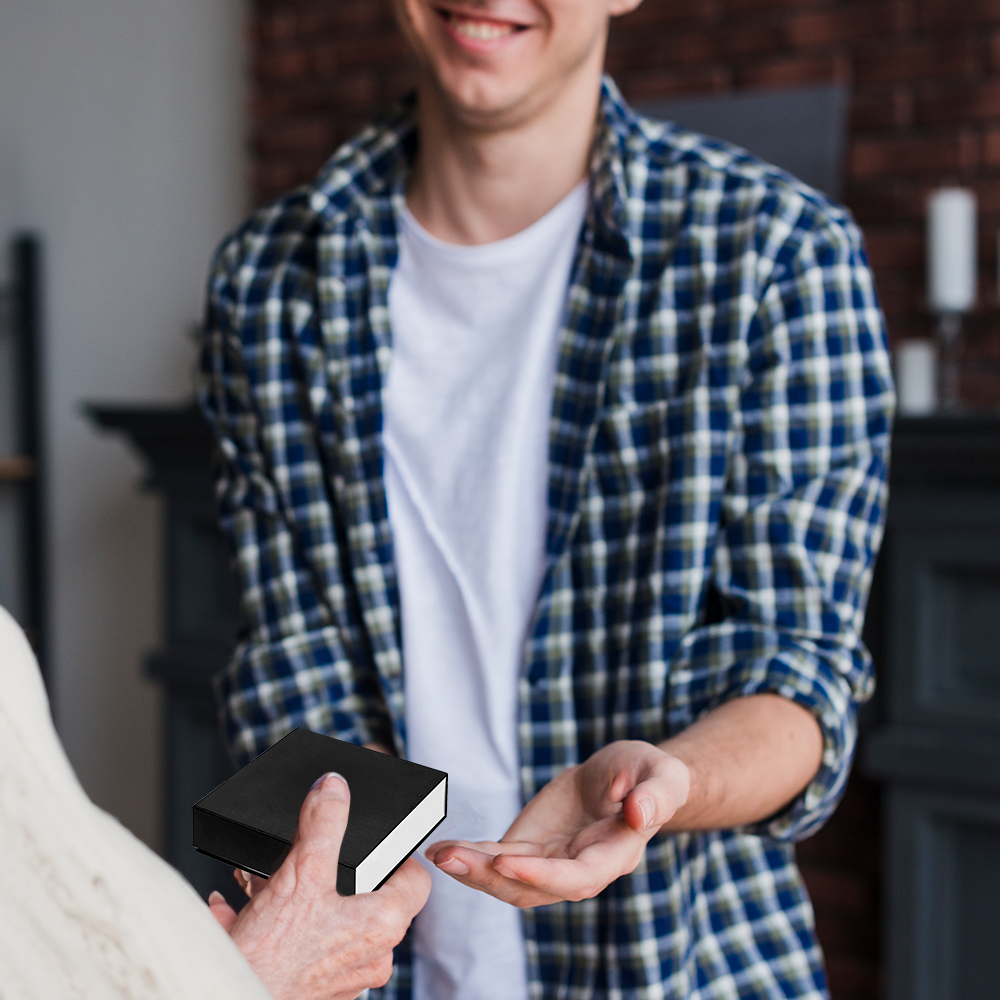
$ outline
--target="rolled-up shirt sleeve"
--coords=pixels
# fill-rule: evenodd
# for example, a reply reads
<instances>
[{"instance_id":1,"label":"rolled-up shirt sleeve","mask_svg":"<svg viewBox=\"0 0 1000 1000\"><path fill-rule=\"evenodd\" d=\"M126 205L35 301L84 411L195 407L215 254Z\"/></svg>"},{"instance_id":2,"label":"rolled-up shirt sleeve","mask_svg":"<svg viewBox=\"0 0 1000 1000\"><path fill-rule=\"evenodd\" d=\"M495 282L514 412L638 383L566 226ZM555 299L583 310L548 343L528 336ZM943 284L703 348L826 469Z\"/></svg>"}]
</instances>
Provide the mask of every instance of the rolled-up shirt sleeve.
<instances>
[{"instance_id":1,"label":"rolled-up shirt sleeve","mask_svg":"<svg viewBox=\"0 0 1000 1000\"><path fill-rule=\"evenodd\" d=\"M860 638L874 563L883 532L894 397L884 327L859 232L847 218L833 219L782 247L747 334L747 373L736 415L712 574L714 615L686 636L671 674L685 690L673 703L688 704L691 719L733 698L768 692L803 705L817 720L823 736L822 765L806 789L783 811L746 831L785 840L801 839L816 831L834 809L845 787L857 741L857 710L874 689L871 659Z\"/></svg>"}]
</instances>

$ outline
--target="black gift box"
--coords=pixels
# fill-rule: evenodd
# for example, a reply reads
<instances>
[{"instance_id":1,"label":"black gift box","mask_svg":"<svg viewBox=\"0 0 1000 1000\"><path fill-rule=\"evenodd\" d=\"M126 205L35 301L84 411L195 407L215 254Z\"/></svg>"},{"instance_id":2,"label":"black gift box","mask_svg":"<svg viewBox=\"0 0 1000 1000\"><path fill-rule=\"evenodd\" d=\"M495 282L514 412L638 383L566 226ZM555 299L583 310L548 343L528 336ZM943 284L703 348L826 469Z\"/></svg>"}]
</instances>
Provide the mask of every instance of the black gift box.
<instances>
[{"instance_id":1,"label":"black gift box","mask_svg":"<svg viewBox=\"0 0 1000 1000\"><path fill-rule=\"evenodd\" d=\"M350 814L339 858L337 889L343 896L378 889L446 817L447 809L447 773L303 729L294 730L193 806L193 846L199 851L235 867L266 877L274 873L285 858L294 839L302 802L316 779L332 770L344 776L351 791Z\"/></svg>"}]
</instances>

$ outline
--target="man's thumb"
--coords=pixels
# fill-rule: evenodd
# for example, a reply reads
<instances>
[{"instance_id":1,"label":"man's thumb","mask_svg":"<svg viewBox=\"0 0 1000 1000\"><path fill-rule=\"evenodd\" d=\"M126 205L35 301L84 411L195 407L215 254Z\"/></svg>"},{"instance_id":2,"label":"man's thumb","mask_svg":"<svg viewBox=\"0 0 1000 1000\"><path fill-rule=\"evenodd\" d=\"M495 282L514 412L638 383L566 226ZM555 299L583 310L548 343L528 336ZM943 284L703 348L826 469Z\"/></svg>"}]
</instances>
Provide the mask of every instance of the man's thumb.
<instances>
[{"instance_id":1,"label":"man's thumb","mask_svg":"<svg viewBox=\"0 0 1000 1000\"><path fill-rule=\"evenodd\" d=\"M678 758L665 754L664 759L650 776L639 782L630 792L623 803L624 816L627 823L639 833L648 834L658 829L671 819L678 808L686 802L690 792L691 776L688 767Z\"/></svg>"}]
</instances>

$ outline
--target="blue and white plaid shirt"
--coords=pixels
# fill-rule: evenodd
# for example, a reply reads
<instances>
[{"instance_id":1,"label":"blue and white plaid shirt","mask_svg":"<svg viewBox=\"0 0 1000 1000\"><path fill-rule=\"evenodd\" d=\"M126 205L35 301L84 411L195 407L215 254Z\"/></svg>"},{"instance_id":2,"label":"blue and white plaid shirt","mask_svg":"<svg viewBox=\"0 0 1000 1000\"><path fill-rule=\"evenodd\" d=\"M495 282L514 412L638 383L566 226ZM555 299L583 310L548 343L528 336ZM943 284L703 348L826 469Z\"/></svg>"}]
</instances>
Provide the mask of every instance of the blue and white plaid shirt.
<instances>
[{"instance_id":1,"label":"blue and white plaid shirt","mask_svg":"<svg viewBox=\"0 0 1000 1000\"><path fill-rule=\"evenodd\" d=\"M614 739L661 741L729 699L769 691L793 700L815 714L826 742L820 772L789 808L750 829L655 836L638 868L592 899L524 911L532 998L721 1000L827 996L811 908L794 863L792 842L819 829L843 791L856 743L856 709L872 692L871 662L859 638L872 568L882 533L893 394L882 319L859 232L843 209L741 150L635 115L606 80L593 150L589 210L580 235L567 300L551 419L546 572L524 651L519 687L521 775L525 802L553 776ZM393 355L386 290L398 255L397 221L416 144L415 108L410 100L337 152L316 180L257 212L219 251L211 278L200 392L222 449L218 501L242 579L245 635L218 687L232 749L245 762L297 725L358 742L382 740L405 752L399 593L383 481L381 393ZM410 997L410 961L403 945L383 999Z\"/></svg>"}]
</instances>

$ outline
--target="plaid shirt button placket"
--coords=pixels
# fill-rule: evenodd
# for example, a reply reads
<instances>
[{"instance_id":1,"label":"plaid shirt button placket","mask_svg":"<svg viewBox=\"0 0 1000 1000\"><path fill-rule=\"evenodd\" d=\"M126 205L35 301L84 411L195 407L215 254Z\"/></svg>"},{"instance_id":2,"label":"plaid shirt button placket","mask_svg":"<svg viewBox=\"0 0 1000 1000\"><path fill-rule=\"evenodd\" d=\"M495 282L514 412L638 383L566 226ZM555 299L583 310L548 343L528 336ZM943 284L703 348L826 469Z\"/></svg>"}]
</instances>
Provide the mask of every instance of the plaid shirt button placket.
<instances>
[{"instance_id":1,"label":"plaid shirt button placket","mask_svg":"<svg viewBox=\"0 0 1000 1000\"><path fill-rule=\"evenodd\" d=\"M591 172L591 199L568 292L551 423L547 567L526 645L520 686L522 775L525 800L555 775L614 739L664 740L729 698L775 692L813 711L824 734L823 766L806 791L777 816L744 830L654 837L640 866L592 900L524 911L532 997L716 1000L828 996L809 902L794 864L792 842L819 829L842 795L856 741L856 711L874 686L859 630L883 523L893 397L883 324L858 231L843 209L737 149L636 116L606 80ZM220 250L212 272L200 381L201 401L221 443L218 501L242 581L246 634L217 686L227 731L236 758L245 762L298 724L357 742L382 740L406 752L398 593L382 475L381 391L392 355L386 292L397 254L396 221L415 144L415 109L409 100L337 153L316 181L255 214ZM383 998L409 997L411 972L405 943Z\"/></svg>"}]
</instances>

